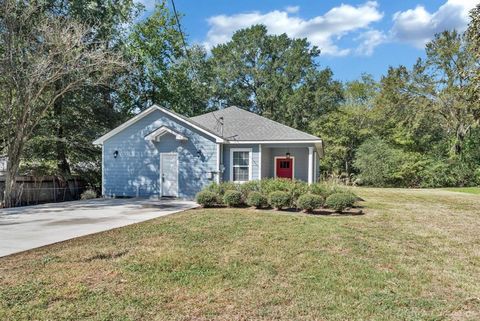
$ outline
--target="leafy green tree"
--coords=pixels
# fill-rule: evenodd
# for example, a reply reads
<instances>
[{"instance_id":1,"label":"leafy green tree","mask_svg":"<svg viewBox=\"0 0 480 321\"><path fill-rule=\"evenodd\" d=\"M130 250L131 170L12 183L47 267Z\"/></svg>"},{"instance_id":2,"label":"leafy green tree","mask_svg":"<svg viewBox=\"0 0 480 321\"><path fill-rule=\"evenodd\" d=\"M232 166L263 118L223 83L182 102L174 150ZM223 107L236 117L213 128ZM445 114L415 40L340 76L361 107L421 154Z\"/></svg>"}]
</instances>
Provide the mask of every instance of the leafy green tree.
<instances>
[{"instance_id":1,"label":"leafy green tree","mask_svg":"<svg viewBox=\"0 0 480 321\"><path fill-rule=\"evenodd\" d=\"M33 134L33 138L26 144L23 159L22 170L31 173L37 173L40 169L42 173L57 176L61 186L68 187L66 181L74 174L81 177L93 186L98 186L100 182L100 150L90 143L100 134L115 126L125 119L126 114L116 100L120 79L126 74L124 70L118 70L110 75L109 81L101 84L90 84L64 94L56 100ZM78 0L51 0L41 2L38 10L51 16L72 21L80 21L86 29L85 45L92 48L98 43L102 43L108 51L123 54L125 39L131 25L141 8L131 0L110 1L106 0L92 0L88 1ZM59 88L70 79L61 78L54 85ZM66 188L66 196L68 199L70 190Z\"/></svg>"},{"instance_id":2,"label":"leafy green tree","mask_svg":"<svg viewBox=\"0 0 480 321\"><path fill-rule=\"evenodd\" d=\"M123 67L121 59L106 48L105 44L98 43L94 46L87 45L88 29L78 23L45 13L39 6L14 0L7 0L0 5L0 62L0 84L5 93L0 102L0 115L2 146L6 151L8 159L4 198L5 206L13 206L15 179L26 144L31 138L35 129L53 107L56 101L68 93L76 90L87 84L101 83L116 69Z\"/></svg>"},{"instance_id":3,"label":"leafy green tree","mask_svg":"<svg viewBox=\"0 0 480 321\"><path fill-rule=\"evenodd\" d=\"M268 35L266 27L262 25L257 25L252 27L237 31L229 42L217 46L212 49L211 61L214 77L214 98L213 103L217 106L237 105L248 110L299 129L305 130L309 128L309 123L318 116L336 108L342 99L340 83L332 80L332 74L329 69L319 70L315 61L321 52L315 46L311 47L306 39L291 39L286 34L278 35Z\"/></svg>"},{"instance_id":4,"label":"leafy green tree","mask_svg":"<svg viewBox=\"0 0 480 321\"><path fill-rule=\"evenodd\" d=\"M371 76L364 74L361 79L349 82L345 85L344 94L345 100L339 108L321 116L311 123L311 131L324 140L325 150L325 155L321 162L322 172L338 177L343 177L348 182L355 170L352 165L357 148L361 145L364 140L371 136L373 119L372 109L374 100L378 93L378 85Z\"/></svg>"},{"instance_id":5,"label":"leafy green tree","mask_svg":"<svg viewBox=\"0 0 480 321\"><path fill-rule=\"evenodd\" d=\"M134 26L128 40L127 55L133 63L132 69L127 79L122 95L123 102L129 105L130 109L144 109L155 103L173 110L187 116L193 116L205 112L208 107L210 96L211 70L207 62L206 51L201 47L197 46L185 48L175 17L168 9L165 2L156 5L154 12L147 18Z\"/></svg>"},{"instance_id":6,"label":"leafy green tree","mask_svg":"<svg viewBox=\"0 0 480 321\"><path fill-rule=\"evenodd\" d=\"M356 158L354 162L355 167L360 171L360 176L359 176L361 184L379 186L390 186L394 185L394 174L398 165L397 162L397 158L398 152L389 145L389 144L377 137L374 137L364 142L358 149L356 154Z\"/></svg>"}]
</instances>

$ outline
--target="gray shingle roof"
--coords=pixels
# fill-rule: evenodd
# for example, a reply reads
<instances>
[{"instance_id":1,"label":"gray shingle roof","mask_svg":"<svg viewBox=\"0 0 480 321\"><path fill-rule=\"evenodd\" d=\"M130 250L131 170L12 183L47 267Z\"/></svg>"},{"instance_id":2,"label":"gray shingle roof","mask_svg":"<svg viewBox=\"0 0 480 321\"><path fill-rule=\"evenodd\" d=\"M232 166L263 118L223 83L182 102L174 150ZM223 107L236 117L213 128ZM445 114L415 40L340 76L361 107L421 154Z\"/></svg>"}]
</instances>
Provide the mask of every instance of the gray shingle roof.
<instances>
[{"instance_id":1,"label":"gray shingle roof","mask_svg":"<svg viewBox=\"0 0 480 321\"><path fill-rule=\"evenodd\" d=\"M190 118L190 120L215 134L228 140L245 141L295 141L300 140L304 141L315 140L319 140L320 138L292 128L277 122L247 111L237 107L234 106ZM221 128L217 120L223 116L223 136L221 132Z\"/></svg>"}]
</instances>

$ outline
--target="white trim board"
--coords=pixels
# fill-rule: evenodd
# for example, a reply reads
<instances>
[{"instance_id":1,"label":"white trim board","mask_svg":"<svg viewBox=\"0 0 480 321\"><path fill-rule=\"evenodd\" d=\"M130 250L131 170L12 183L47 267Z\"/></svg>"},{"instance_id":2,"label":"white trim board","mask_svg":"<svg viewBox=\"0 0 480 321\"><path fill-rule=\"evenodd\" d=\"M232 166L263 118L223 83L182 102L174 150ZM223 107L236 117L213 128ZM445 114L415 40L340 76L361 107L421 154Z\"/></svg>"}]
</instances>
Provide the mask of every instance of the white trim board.
<instances>
[{"instance_id":1,"label":"white trim board","mask_svg":"<svg viewBox=\"0 0 480 321\"><path fill-rule=\"evenodd\" d=\"M241 141L237 141L231 140L224 143L229 144L286 144L290 143L294 144L301 143L318 144L322 144L323 140L296 140L288 141L290 140L275 141L261 140Z\"/></svg>"},{"instance_id":2,"label":"white trim board","mask_svg":"<svg viewBox=\"0 0 480 321\"><path fill-rule=\"evenodd\" d=\"M156 141L160 141L160 139L163 135L168 134L175 136L176 140L184 140L182 141L188 140L188 138L166 126L162 126L145 136L145 140Z\"/></svg>"},{"instance_id":3,"label":"white trim board","mask_svg":"<svg viewBox=\"0 0 480 321\"><path fill-rule=\"evenodd\" d=\"M230 151L230 162L229 166L230 172L230 180L231 182L242 183L246 181L234 181L233 178L233 152L245 152L245 151L249 152L249 176L248 181L252 180L253 166L253 148L231 148Z\"/></svg>"},{"instance_id":4,"label":"white trim board","mask_svg":"<svg viewBox=\"0 0 480 321\"><path fill-rule=\"evenodd\" d=\"M274 178L277 178L277 169L276 165L277 159L287 159L287 157L285 156L274 156ZM290 156L290 159L292 159L292 179L296 178L295 177L295 156Z\"/></svg>"},{"instance_id":5,"label":"white trim board","mask_svg":"<svg viewBox=\"0 0 480 321\"><path fill-rule=\"evenodd\" d=\"M140 113L124 123L97 139L92 143L95 145L101 145L107 140L122 131L151 113L158 110L182 122L211 137L215 139L216 142L224 142L224 139L214 134L184 118L180 116L175 113L163 108L156 105L152 105L152 106Z\"/></svg>"}]
</instances>

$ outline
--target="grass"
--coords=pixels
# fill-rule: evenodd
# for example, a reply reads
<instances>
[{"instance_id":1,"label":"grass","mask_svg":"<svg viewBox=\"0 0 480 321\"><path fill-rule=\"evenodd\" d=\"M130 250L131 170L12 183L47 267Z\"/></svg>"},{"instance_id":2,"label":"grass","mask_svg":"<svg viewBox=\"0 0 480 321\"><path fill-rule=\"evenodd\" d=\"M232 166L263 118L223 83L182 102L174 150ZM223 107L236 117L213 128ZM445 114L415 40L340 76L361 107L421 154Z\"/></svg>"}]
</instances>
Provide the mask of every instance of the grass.
<instances>
[{"instance_id":1,"label":"grass","mask_svg":"<svg viewBox=\"0 0 480 321\"><path fill-rule=\"evenodd\" d=\"M480 195L480 187L459 187L455 188L446 188L445 190L451 191L454 192L460 192L464 193L475 194Z\"/></svg>"},{"instance_id":2,"label":"grass","mask_svg":"<svg viewBox=\"0 0 480 321\"><path fill-rule=\"evenodd\" d=\"M437 190L359 189L357 193L364 199L364 216L315 216L298 213L236 209L194 210L111 231L84 237L0 259L0 320L335 320L480 320L480 200L478 196Z\"/></svg>"}]
</instances>

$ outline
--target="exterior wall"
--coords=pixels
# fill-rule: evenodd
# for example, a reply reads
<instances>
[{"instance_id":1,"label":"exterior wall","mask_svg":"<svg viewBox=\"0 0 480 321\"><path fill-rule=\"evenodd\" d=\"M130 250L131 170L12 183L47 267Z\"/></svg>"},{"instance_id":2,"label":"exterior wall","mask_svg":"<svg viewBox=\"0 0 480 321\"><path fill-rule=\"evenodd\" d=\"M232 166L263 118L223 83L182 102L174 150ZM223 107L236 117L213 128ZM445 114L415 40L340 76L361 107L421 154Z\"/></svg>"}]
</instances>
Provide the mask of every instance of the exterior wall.
<instances>
[{"instance_id":1,"label":"exterior wall","mask_svg":"<svg viewBox=\"0 0 480 321\"><path fill-rule=\"evenodd\" d=\"M266 178L271 177L270 174L270 170L273 165L271 160L272 158L271 153L271 149L264 146L262 146L261 155L262 162L261 165L261 178Z\"/></svg>"},{"instance_id":2,"label":"exterior wall","mask_svg":"<svg viewBox=\"0 0 480 321\"><path fill-rule=\"evenodd\" d=\"M252 148L252 180L260 179L259 170L259 144L225 144L223 148L223 164L225 169L223 173L223 181L230 181L230 166L231 162L230 155L230 150L237 148ZM263 149L262 152L263 154Z\"/></svg>"},{"instance_id":3,"label":"exterior wall","mask_svg":"<svg viewBox=\"0 0 480 321\"><path fill-rule=\"evenodd\" d=\"M198 191L216 179L210 172L217 172L217 155L216 144L212 138L158 110L146 116L104 142L103 151L103 190L105 196L158 196L160 192L160 152L178 152L178 193L180 198L193 198ZM173 135L167 134L161 137L160 142L145 141L144 137L151 132L164 125L187 137L188 141L177 141ZM116 159L113 154L116 149L119 153ZM201 150L203 154L199 157L196 150Z\"/></svg>"},{"instance_id":4,"label":"exterior wall","mask_svg":"<svg viewBox=\"0 0 480 321\"><path fill-rule=\"evenodd\" d=\"M314 182L318 182L320 179L320 158L318 152L315 152L314 171L315 169L316 176L314 176ZM316 177L316 181L315 179Z\"/></svg>"},{"instance_id":5,"label":"exterior wall","mask_svg":"<svg viewBox=\"0 0 480 321\"><path fill-rule=\"evenodd\" d=\"M282 147L284 148L271 148L271 152L269 172L269 177L274 177L275 171L274 157L279 156L285 156L288 151L294 159L294 178L299 180L308 181L308 147L294 147L288 148Z\"/></svg>"},{"instance_id":6,"label":"exterior wall","mask_svg":"<svg viewBox=\"0 0 480 321\"><path fill-rule=\"evenodd\" d=\"M262 145L261 156L259 151L260 149L258 144L225 144L223 150L223 164L225 169L223 175L223 181L230 181L230 148L252 148L252 161L253 165L252 172L252 179L256 179L274 177L275 173L275 165L274 160L276 156L285 156L288 151L294 159L294 178L299 180L308 181L308 147L314 147L314 144L287 144L280 147L278 145L268 144ZM317 171L317 179L319 176L319 162L318 153L315 153L317 167L313 169ZM260 156L261 158L261 173L259 173L259 168Z\"/></svg>"}]
</instances>

